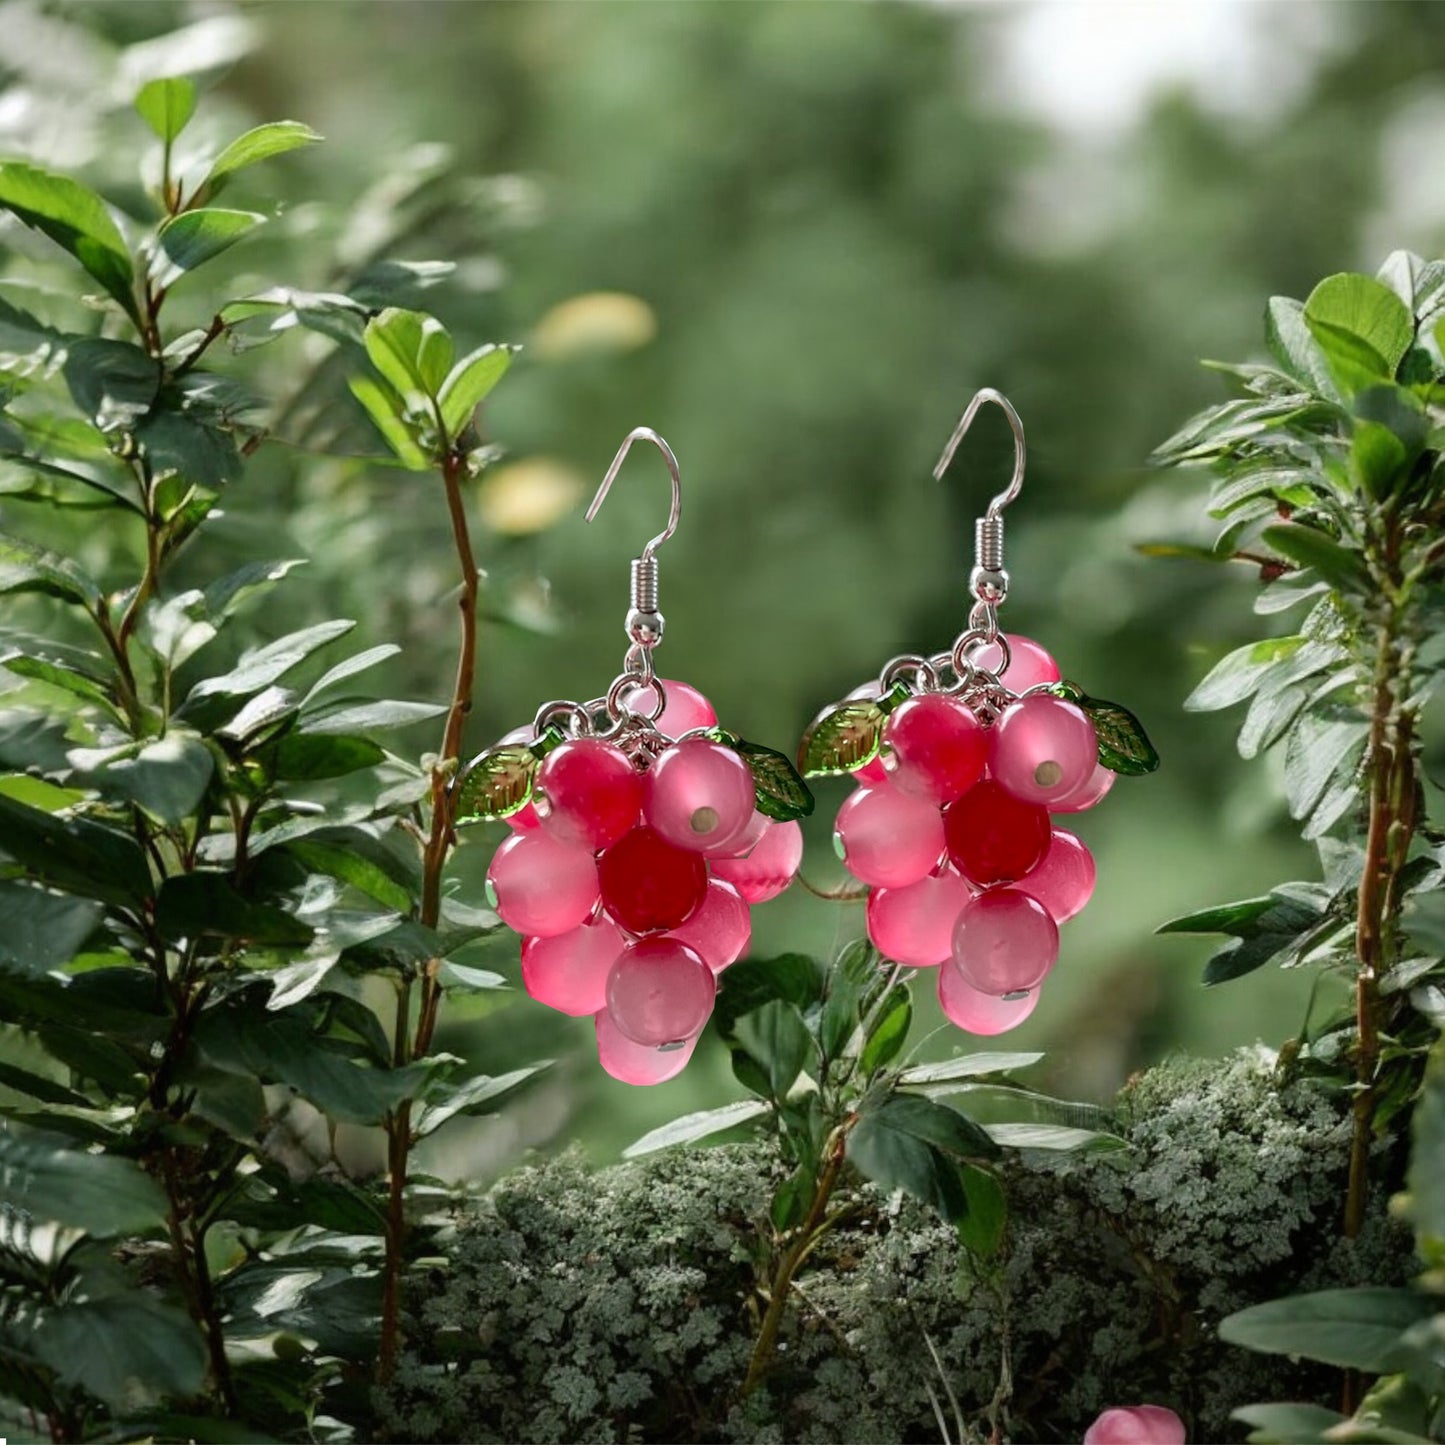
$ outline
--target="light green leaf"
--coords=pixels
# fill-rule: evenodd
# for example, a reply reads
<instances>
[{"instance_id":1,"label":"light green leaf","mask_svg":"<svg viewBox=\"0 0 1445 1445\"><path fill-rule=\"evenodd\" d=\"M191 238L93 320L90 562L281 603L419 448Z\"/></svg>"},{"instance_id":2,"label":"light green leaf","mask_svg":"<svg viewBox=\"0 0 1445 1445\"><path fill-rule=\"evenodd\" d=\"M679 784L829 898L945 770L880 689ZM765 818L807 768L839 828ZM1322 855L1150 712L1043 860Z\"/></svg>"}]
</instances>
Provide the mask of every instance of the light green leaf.
<instances>
[{"instance_id":1,"label":"light green leaf","mask_svg":"<svg viewBox=\"0 0 1445 1445\"><path fill-rule=\"evenodd\" d=\"M678 1118L648 1133L623 1150L623 1158L636 1158L674 1145L690 1143L733 1128L767 1114L771 1106L760 1099L746 1099L710 1110L693 1113Z\"/></svg>"},{"instance_id":2,"label":"light green leaf","mask_svg":"<svg viewBox=\"0 0 1445 1445\"><path fill-rule=\"evenodd\" d=\"M1331 1438L1330 1432L1346 1422L1347 1417L1323 1407L1304 1403L1272 1403L1247 1406L1234 1411L1233 1417L1254 1428L1248 1438L1252 1445L1316 1445Z\"/></svg>"},{"instance_id":3,"label":"light green leaf","mask_svg":"<svg viewBox=\"0 0 1445 1445\"><path fill-rule=\"evenodd\" d=\"M994 1258L1002 1242L1007 1220L1007 1207L1003 1189L996 1175L971 1163L961 1165L961 1176L968 1207L965 1217L957 1223L960 1240L974 1255L986 1260Z\"/></svg>"},{"instance_id":4,"label":"light green leaf","mask_svg":"<svg viewBox=\"0 0 1445 1445\"><path fill-rule=\"evenodd\" d=\"M264 124L245 133L227 145L212 165L203 184L206 192L214 196L237 171L286 152L321 141L323 137L309 127L297 121L286 120Z\"/></svg>"},{"instance_id":5,"label":"light green leaf","mask_svg":"<svg viewBox=\"0 0 1445 1445\"><path fill-rule=\"evenodd\" d=\"M913 1066L901 1072L898 1082L903 1085L922 1085L946 1082L951 1080L1012 1071L1028 1067L1040 1061L1045 1056L1039 1052L991 1053L985 1052L932 1063Z\"/></svg>"},{"instance_id":6,"label":"light green leaf","mask_svg":"<svg viewBox=\"0 0 1445 1445\"><path fill-rule=\"evenodd\" d=\"M1266 527L1262 533L1262 540L1281 555L1303 567L1312 567L1325 580L1338 590L1360 592L1369 589L1369 575L1359 555L1315 528L1296 523L1290 523Z\"/></svg>"},{"instance_id":7,"label":"light green leaf","mask_svg":"<svg viewBox=\"0 0 1445 1445\"><path fill-rule=\"evenodd\" d=\"M102 595L98 584L69 559L48 551L21 538L0 534L0 593L32 591L80 604L92 610L98 605Z\"/></svg>"},{"instance_id":8,"label":"light green leaf","mask_svg":"<svg viewBox=\"0 0 1445 1445\"><path fill-rule=\"evenodd\" d=\"M438 318L429 315L424 318L417 354L417 372L427 394L436 396L445 382L453 364L455 354L452 338Z\"/></svg>"},{"instance_id":9,"label":"light green leaf","mask_svg":"<svg viewBox=\"0 0 1445 1445\"><path fill-rule=\"evenodd\" d=\"M167 143L174 140L184 129L194 113L197 96L195 83L183 76L153 80L143 86L135 100L135 109L160 140Z\"/></svg>"},{"instance_id":10,"label":"light green leaf","mask_svg":"<svg viewBox=\"0 0 1445 1445\"><path fill-rule=\"evenodd\" d=\"M266 219L262 214L216 208L201 208L184 212L166 222L159 231L158 238L161 250L180 273L193 270L223 252Z\"/></svg>"},{"instance_id":11,"label":"light green leaf","mask_svg":"<svg viewBox=\"0 0 1445 1445\"><path fill-rule=\"evenodd\" d=\"M223 675L204 679L191 690L185 705L188 709L194 701L214 696L243 697L256 693L269 686L316 651L354 629L355 621L338 619L316 625L285 636L276 641L246 653L232 671Z\"/></svg>"},{"instance_id":12,"label":"light green leaf","mask_svg":"<svg viewBox=\"0 0 1445 1445\"><path fill-rule=\"evenodd\" d=\"M859 1066L864 1077L870 1077L880 1068L892 1061L904 1046L912 1020L912 1002L907 989L900 986L894 989L876 1017L859 1056Z\"/></svg>"},{"instance_id":13,"label":"light green leaf","mask_svg":"<svg viewBox=\"0 0 1445 1445\"><path fill-rule=\"evenodd\" d=\"M364 335L364 346L373 366L397 393L407 401L432 394L422 374L420 357L429 317L422 313L394 307L383 311L367 323Z\"/></svg>"},{"instance_id":14,"label":"light green leaf","mask_svg":"<svg viewBox=\"0 0 1445 1445\"><path fill-rule=\"evenodd\" d=\"M539 763L536 753L526 744L489 749L472 762L459 776L453 795L453 816L457 823L506 818L520 811L531 800Z\"/></svg>"},{"instance_id":15,"label":"light green leaf","mask_svg":"<svg viewBox=\"0 0 1445 1445\"><path fill-rule=\"evenodd\" d=\"M1364 1287L1328 1290L1269 1301L1229 1315L1219 1326L1219 1335L1225 1342L1267 1353L1295 1355L1341 1367L1382 1375L1397 1368L1401 1336L1413 1325L1435 1313L1433 1303L1422 1293L1400 1288Z\"/></svg>"},{"instance_id":16,"label":"light green leaf","mask_svg":"<svg viewBox=\"0 0 1445 1445\"><path fill-rule=\"evenodd\" d=\"M476 1076L459 1085L442 1083L430 1090L428 1098L419 1111L414 1135L419 1138L431 1134L446 1121L459 1114L471 1116L494 1113L496 1104L550 1064L541 1063L496 1077Z\"/></svg>"},{"instance_id":17,"label":"light green leaf","mask_svg":"<svg viewBox=\"0 0 1445 1445\"><path fill-rule=\"evenodd\" d=\"M1300 648L1305 640L1302 634L1247 644L1229 653L1216 664L1182 704L1187 711L1212 711L1231 706L1250 697L1273 668Z\"/></svg>"},{"instance_id":18,"label":"light green leaf","mask_svg":"<svg viewBox=\"0 0 1445 1445\"><path fill-rule=\"evenodd\" d=\"M1368 276L1343 272L1319 282L1304 305L1304 320L1322 351L1332 374L1349 394L1381 380L1390 380L1413 340L1415 322L1410 310L1389 287Z\"/></svg>"},{"instance_id":19,"label":"light green leaf","mask_svg":"<svg viewBox=\"0 0 1445 1445\"><path fill-rule=\"evenodd\" d=\"M410 471L427 471L432 464L417 441L412 427L406 416L404 403L392 389L367 376L355 376L348 379L349 389L366 410L398 462Z\"/></svg>"},{"instance_id":20,"label":"light green leaf","mask_svg":"<svg viewBox=\"0 0 1445 1445\"><path fill-rule=\"evenodd\" d=\"M1412 1143L1408 1179L1411 1217L1420 1235L1445 1242L1445 1044L1436 1042L1412 1124Z\"/></svg>"},{"instance_id":21,"label":"light green leaf","mask_svg":"<svg viewBox=\"0 0 1445 1445\"><path fill-rule=\"evenodd\" d=\"M308 704L321 693L342 681L358 674L400 653L401 649L398 645L389 643L375 646L340 662L325 672L306 694L303 704Z\"/></svg>"},{"instance_id":22,"label":"light green leaf","mask_svg":"<svg viewBox=\"0 0 1445 1445\"><path fill-rule=\"evenodd\" d=\"M1129 1147L1124 1139L1104 1132L1063 1125L1031 1123L997 1123L983 1126L996 1144L1009 1148L1065 1152L1108 1152Z\"/></svg>"},{"instance_id":23,"label":"light green leaf","mask_svg":"<svg viewBox=\"0 0 1445 1445\"><path fill-rule=\"evenodd\" d=\"M851 773L864 766L878 755L887 714L877 701L863 699L843 703L820 718L805 734L801 748L800 769L805 777L826 776Z\"/></svg>"},{"instance_id":24,"label":"light green leaf","mask_svg":"<svg viewBox=\"0 0 1445 1445\"><path fill-rule=\"evenodd\" d=\"M447 710L444 706L403 700L357 701L352 700L305 715L300 725L302 732L309 735L364 734L370 731L404 727L440 716Z\"/></svg>"},{"instance_id":25,"label":"light green leaf","mask_svg":"<svg viewBox=\"0 0 1445 1445\"><path fill-rule=\"evenodd\" d=\"M444 426L449 437L458 437L470 422L475 409L490 392L509 368L515 348L497 345L486 345L470 353L455 364L440 386L438 397Z\"/></svg>"},{"instance_id":26,"label":"light green leaf","mask_svg":"<svg viewBox=\"0 0 1445 1445\"><path fill-rule=\"evenodd\" d=\"M0 206L11 211L25 224L43 232L74 256L91 276L139 323L139 312L134 293L134 271L126 243L100 196L75 181L20 162L0 162Z\"/></svg>"},{"instance_id":27,"label":"light green leaf","mask_svg":"<svg viewBox=\"0 0 1445 1445\"><path fill-rule=\"evenodd\" d=\"M1304 304L1291 298L1272 297L1266 308L1266 336L1271 352L1292 377L1333 400L1342 399L1331 377L1320 347L1311 334L1304 315Z\"/></svg>"}]
</instances>

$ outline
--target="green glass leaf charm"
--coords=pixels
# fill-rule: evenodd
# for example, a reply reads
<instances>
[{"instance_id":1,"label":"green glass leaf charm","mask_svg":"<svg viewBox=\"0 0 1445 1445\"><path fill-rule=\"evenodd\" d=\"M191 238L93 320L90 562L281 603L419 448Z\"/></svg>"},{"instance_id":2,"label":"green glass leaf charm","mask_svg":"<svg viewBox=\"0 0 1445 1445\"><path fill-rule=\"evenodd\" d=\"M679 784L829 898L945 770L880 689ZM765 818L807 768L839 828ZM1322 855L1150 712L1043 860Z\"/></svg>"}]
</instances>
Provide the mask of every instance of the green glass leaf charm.
<instances>
[{"instance_id":1,"label":"green glass leaf charm","mask_svg":"<svg viewBox=\"0 0 1445 1445\"><path fill-rule=\"evenodd\" d=\"M878 755L887 714L877 701L857 700L844 703L827 714L809 730L803 741L800 756L801 772L807 777L838 775L850 773L864 766Z\"/></svg>"},{"instance_id":2,"label":"green glass leaf charm","mask_svg":"<svg viewBox=\"0 0 1445 1445\"><path fill-rule=\"evenodd\" d=\"M1069 699L1082 709L1096 728L1099 764L1120 775L1145 775L1158 769L1160 758L1138 719L1125 708L1116 703L1092 698L1079 692L1072 684L1062 684L1072 689L1075 696Z\"/></svg>"},{"instance_id":3,"label":"green glass leaf charm","mask_svg":"<svg viewBox=\"0 0 1445 1445\"><path fill-rule=\"evenodd\" d=\"M763 746L740 740L730 740L729 744L737 751L751 771L755 786L755 799L757 810L776 821L788 821L809 815L814 811L815 801L812 794L790 760L783 754Z\"/></svg>"},{"instance_id":4,"label":"green glass leaf charm","mask_svg":"<svg viewBox=\"0 0 1445 1445\"><path fill-rule=\"evenodd\" d=\"M462 776L457 786L455 798L454 821L459 824L508 817L524 808L531 798L539 760L530 746L514 745L496 749L482 755Z\"/></svg>"}]
</instances>

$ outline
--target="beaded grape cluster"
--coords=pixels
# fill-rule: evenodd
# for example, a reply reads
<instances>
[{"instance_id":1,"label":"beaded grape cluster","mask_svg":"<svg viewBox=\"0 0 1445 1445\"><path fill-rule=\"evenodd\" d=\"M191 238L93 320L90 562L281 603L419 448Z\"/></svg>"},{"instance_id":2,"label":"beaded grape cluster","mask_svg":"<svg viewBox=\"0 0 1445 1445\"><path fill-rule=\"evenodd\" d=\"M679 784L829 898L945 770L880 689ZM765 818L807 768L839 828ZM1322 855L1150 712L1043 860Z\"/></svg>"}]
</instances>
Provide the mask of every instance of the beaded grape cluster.
<instances>
[{"instance_id":1,"label":"beaded grape cluster","mask_svg":"<svg viewBox=\"0 0 1445 1445\"><path fill-rule=\"evenodd\" d=\"M940 1004L951 1021L974 1035L1000 1034L1025 1020L1037 1005L1040 987L1058 960L1059 926L1082 911L1093 891L1096 870L1089 850L1071 831L1053 826L1051 815L1082 812L1105 797L1117 772L1147 771L1158 761L1134 718L1115 704L1096 702L1066 682L1045 649L1022 635L1005 634L972 655L959 682L945 689L934 661L903 659L815 722L803 744L803 770L810 776L848 772L859 784L837 813L835 844L850 874L870 888L866 914L869 939L884 957L907 967L937 967Z\"/></svg>"},{"instance_id":2,"label":"beaded grape cluster","mask_svg":"<svg viewBox=\"0 0 1445 1445\"><path fill-rule=\"evenodd\" d=\"M636 688L614 714L575 704L548 705L535 728L518 729L472 763L458 785L458 820L503 817L514 832L496 851L487 876L490 900L503 921L520 935L523 984L532 999L572 1016L593 1016L601 1067L629 1084L658 1084L682 1072L713 1009L717 974L744 954L751 938L750 907L784 891L802 861L802 833L794 818L812 810L812 797L786 758L724 733L708 700L683 682L660 680Z\"/></svg>"}]
</instances>

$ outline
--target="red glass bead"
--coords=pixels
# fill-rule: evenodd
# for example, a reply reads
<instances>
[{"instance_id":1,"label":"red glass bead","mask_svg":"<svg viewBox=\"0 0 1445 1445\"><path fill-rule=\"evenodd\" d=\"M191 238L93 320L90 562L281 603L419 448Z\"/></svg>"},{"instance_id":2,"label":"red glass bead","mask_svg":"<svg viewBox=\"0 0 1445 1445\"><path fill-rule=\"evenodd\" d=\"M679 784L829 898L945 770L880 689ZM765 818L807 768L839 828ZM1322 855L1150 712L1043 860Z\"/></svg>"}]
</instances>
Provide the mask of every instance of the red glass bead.
<instances>
[{"instance_id":1,"label":"red glass bead","mask_svg":"<svg viewBox=\"0 0 1445 1445\"><path fill-rule=\"evenodd\" d=\"M890 769L893 781L903 790L938 804L948 804L965 793L982 777L989 753L989 732L965 704L938 694L926 694L903 701L889 716L884 736L891 753Z\"/></svg>"},{"instance_id":2,"label":"red glass bead","mask_svg":"<svg viewBox=\"0 0 1445 1445\"><path fill-rule=\"evenodd\" d=\"M650 828L640 825L604 851L597 865L603 902L611 917L630 933L643 934L675 927L684 922L704 900L708 884L707 864L700 854L676 847Z\"/></svg>"},{"instance_id":3,"label":"red glass bead","mask_svg":"<svg viewBox=\"0 0 1445 1445\"><path fill-rule=\"evenodd\" d=\"M1022 693L1031 687L1060 681L1061 675L1059 668L1052 656L1034 640L1020 634L1004 633L1004 637L1009 646L1010 656L1007 669L1001 675L998 670L1002 662L1002 650L997 643L986 644L969 658L975 666L999 676L1004 685L1015 693Z\"/></svg>"},{"instance_id":4,"label":"red glass bead","mask_svg":"<svg viewBox=\"0 0 1445 1445\"><path fill-rule=\"evenodd\" d=\"M1052 835L1047 808L1021 801L988 778L943 811L944 831L950 857L962 875L981 887L1013 882L1023 877L1044 858Z\"/></svg>"},{"instance_id":5,"label":"red glass bead","mask_svg":"<svg viewBox=\"0 0 1445 1445\"><path fill-rule=\"evenodd\" d=\"M1101 764L1096 763L1093 772L1080 787L1063 798L1047 804L1051 813L1071 813L1084 811L1092 807L1110 792L1117 775Z\"/></svg>"},{"instance_id":6,"label":"red glass bead","mask_svg":"<svg viewBox=\"0 0 1445 1445\"><path fill-rule=\"evenodd\" d=\"M609 846L638 823L646 784L624 752L613 745L594 738L565 741L546 756L538 771L533 800L545 831L562 840L595 851Z\"/></svg>"},{"instance_id":7,"label":"red glass bead","mask_svg":"<svg viewBox=\"0 0 1445 1445\"><path fill-rule=\"evenodd\" d=\"M854 878L871 886L902 888L927 876L937 866L944 849L944 828L935 804L887 783L858 788L841 804L835 823L835 848Z\"/></svg>"}]
</instances>

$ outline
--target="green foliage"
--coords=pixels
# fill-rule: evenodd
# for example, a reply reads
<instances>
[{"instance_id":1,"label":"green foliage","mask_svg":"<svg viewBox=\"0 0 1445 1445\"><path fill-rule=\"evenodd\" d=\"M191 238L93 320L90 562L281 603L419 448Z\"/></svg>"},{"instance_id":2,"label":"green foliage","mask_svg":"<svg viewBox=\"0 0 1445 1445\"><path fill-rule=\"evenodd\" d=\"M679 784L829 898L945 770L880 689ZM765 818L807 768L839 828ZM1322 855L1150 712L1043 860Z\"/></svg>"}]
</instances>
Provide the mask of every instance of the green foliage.
<instances>
[{"instance_id":1,"label":"green foliage","mask_svg":"<svg viewBox=\"0 0 1445 1445\"><path fill-rule=\"evenodd\" d=\"M1332 1288L1400 1279L1410 1270L1408 1241L1378 1207L1354 1248L1339 1246L1327 1224L1348 1149L1348 1125L1324 1089L1306 1082L1279 1087L1271 1061L1255 1053L1218 1065L1166 1065L1142 1077L1119 1101L1117 1124L1129 1147L1113 1154L1015 1155L1002 1170L1008 1224L986 1197L995 1175L965 1173L974 1226L957 1231L927 1206L890 1200L885 1187L847 1182L834 1197L844 1217L796 1276L803 1305L785 1326L775 1373L742 1404L734 1392L751 1350L752 1310L763 1308L753 1226L793 1175L775 1142L667 1152L595 1174L566 1156L509 1177L464 1213L446 1262L412 1291L420 1328L383 1403L383 1424L394 1437L423 1440L612 1440L622 1428L643 1439L904 1442L936 1431L928 1391L944 1389L925 1342L931 1341L968 1426L985 1436L997 1417L1001 1440L1077 1439L1098 1410L1129 1397L1168 1403L1188 1420L1191 1439L1227 1439L1229 1409L1256 1394L1321 1391L1326 1373L1227 1346L1213 1332L1220 1314L1289 1286Z\"/></svg>"}]
</instances>

